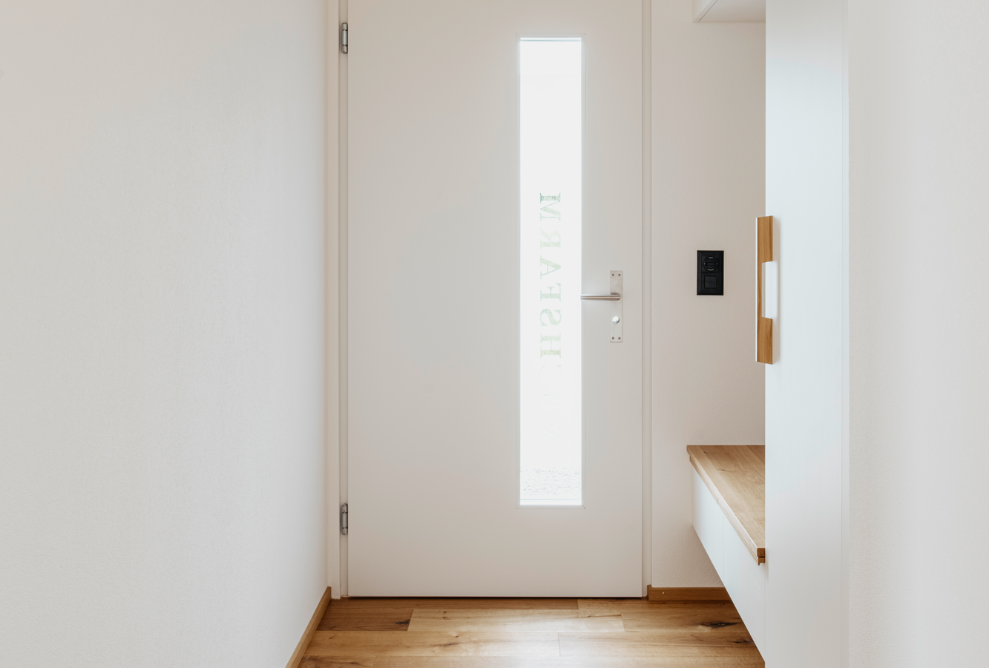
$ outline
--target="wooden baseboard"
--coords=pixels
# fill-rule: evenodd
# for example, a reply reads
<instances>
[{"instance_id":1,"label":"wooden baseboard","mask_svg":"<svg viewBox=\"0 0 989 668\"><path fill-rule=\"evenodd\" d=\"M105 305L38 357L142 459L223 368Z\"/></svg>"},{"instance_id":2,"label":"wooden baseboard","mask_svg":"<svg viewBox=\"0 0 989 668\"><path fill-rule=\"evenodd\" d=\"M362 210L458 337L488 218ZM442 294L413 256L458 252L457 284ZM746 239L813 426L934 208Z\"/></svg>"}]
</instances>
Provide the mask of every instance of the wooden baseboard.
<instances>
[{"instance_id":1,"label":"wooden baseboard","mask_svg":"<svg viewBox=\"0 0 989 668\"><path fill-rule=\"evenodd\" d=\"M319 624L331 599L331 588L327 587L303 635L289 661L286 668L299 668L303 656Z\"/></svg>"},{"instance_id":2,"label":"wooden baseboard","mask_svg":"<svg viewBox=\"0 0 989 668\"><path fill-rule=\"evenodd\" d=\"M725 588L721 587L690 588L678 587L654 587L650 585L647 589L647 599L654 602L663 601L685 601L700 602L727 601L731 600Z\"/></svg>"}]
</instances>

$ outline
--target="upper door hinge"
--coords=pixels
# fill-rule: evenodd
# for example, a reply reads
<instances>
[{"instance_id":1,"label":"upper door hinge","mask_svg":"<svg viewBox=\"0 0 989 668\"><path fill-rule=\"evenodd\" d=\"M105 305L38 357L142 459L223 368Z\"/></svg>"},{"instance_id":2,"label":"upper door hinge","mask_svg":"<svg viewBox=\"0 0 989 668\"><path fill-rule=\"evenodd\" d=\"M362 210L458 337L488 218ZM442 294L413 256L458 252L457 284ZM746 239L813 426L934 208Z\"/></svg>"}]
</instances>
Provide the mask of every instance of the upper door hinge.
<instances>
[{"instance_id":1,"label":"upper door hinge","mask_svg":"<svg viewBox=\"0 0 989 668\"><path fill-rule=\"evenodd\" d=\"M349 512L348 504L343 504L341 508L340 518L341 526L341 531L342 535L348 535L348 528L349 520L348 516Z\"/></svg>"},{"instance_id":2,"label":"upper door hinge","mask_svg":"<svg viewBox=\"0 0 989 668\"><path fill-rule=\"evenodd\" d=\"M344 54L348 53L348 23L343 23L341 26L341 47Z\"/></svg>"}]
</instances>

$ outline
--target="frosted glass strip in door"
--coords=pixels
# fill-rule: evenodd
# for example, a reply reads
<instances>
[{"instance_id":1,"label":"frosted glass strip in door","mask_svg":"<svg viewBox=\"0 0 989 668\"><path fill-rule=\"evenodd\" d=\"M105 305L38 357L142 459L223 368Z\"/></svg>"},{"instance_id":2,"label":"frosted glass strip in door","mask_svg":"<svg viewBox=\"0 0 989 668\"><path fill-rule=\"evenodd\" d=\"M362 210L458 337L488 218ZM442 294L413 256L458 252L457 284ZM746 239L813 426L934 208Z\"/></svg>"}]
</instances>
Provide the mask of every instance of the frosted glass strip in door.
<instances>
[{"instance_id":1,"label":"frosted glass strip in door","mask_svg":"<svg viewBox=\"0 0 989 668\"><path fill-rule=\"evenodd\" d=\"M520 43L520 484L520 505L582 505L581 334L582 146L582 41L578 39L522 39Z\"/></svg>"}]
</instances>

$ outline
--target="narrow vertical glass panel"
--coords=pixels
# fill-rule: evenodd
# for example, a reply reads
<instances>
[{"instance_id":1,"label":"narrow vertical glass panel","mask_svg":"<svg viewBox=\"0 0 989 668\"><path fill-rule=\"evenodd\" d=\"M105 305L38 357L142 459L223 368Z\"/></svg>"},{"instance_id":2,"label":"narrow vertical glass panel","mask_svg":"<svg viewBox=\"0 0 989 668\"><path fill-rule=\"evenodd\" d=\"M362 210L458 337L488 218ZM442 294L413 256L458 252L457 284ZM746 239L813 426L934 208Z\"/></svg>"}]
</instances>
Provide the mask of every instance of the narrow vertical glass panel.
<instances>
[{"instance_id":1,"label":"narrow vertical glass panel","mask_svg":"<svg viewBox=\"0 0 989 668\"><path fill-rule=\"evenodd\" d=\"M582 162L582 41L577 39L522 39L520 45L520 208L520 505L582 505L581 324Z\"/></svg>"}]
</instances>

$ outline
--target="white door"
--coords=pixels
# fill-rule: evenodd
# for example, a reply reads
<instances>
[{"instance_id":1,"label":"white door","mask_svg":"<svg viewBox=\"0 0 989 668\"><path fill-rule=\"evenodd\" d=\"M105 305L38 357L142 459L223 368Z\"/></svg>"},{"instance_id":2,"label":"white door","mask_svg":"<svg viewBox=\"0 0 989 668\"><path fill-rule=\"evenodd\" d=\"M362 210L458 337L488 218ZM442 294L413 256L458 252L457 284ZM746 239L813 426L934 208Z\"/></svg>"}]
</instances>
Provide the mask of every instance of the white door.
<instances>
[{"instance_id":1,"label":"white door","mask_svg":"<svg viewBox=\"0 0 989 668\"><path fill-rule=\"evenodd\" d=\"M641 125L641 0L349 0L349 414L349 595L354 596L641 596ZM610 294L615 271L621 272L621 301L582 301L579 293Z\"/></svg>"}]
</instances>

